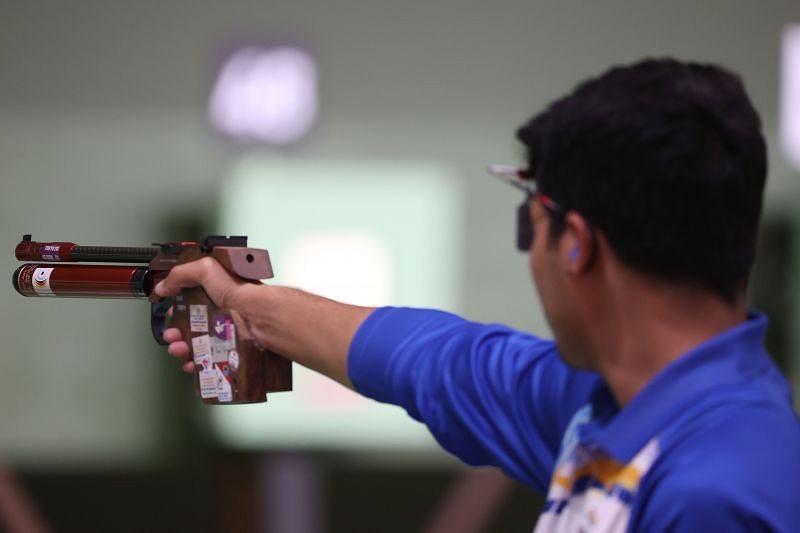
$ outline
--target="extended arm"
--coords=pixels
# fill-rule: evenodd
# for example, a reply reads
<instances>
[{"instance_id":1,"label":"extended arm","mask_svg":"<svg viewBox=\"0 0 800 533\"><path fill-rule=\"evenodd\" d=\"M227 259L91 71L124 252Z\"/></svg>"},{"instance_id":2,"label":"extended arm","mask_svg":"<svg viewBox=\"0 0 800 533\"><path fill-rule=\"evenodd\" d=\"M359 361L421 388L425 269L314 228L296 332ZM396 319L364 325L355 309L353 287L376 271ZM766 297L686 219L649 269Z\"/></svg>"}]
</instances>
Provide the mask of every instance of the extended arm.
<instances>
[{"instance_id":1,"label":"extended arm","mask_svg":"<svg viewBox=\"0 0 800 533\"><path fill-rule=\"evenodd\" d=\"M561 434L575 410L585 402L597 376L570 370L560 360L554 343L497 325L478 324L441 311L395 308L373 309L342 304L293 289L238 282L210 258L176 267L155 293L162 296L177 294L182 287L201 285L217 304L238 313L260 343L268 349L329 376L371 398L402 406L411 416L424 423L443 447L471 465L497 465L514 477L544 491L557 453ZM165 333L172 354L188 360L189 350L176 329ZM195 371L191 361L183 369Z\"/></svg>"}]
</instances>

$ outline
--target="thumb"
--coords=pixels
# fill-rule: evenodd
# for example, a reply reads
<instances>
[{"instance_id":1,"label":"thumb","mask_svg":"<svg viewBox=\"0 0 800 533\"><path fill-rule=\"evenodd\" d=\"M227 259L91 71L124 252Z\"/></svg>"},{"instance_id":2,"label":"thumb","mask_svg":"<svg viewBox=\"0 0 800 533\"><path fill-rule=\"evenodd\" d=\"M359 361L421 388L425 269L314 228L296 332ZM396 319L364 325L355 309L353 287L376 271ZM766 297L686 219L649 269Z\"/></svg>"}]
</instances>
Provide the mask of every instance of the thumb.
<instances>
[{"instance_id":1,"label":"thumb","mask_svg":"<svg viewBox=\"0 0 800 533\"><path fill-rule=\"evenodd\" d=\"M153 290L158 297L165 297L177 295L182 289L202 286L210 298L220 305L233 290L243 283L232 276L215 260L210 257L206 257L172 268L167 277L158 283Z\"/></svg>"}]
</instances>

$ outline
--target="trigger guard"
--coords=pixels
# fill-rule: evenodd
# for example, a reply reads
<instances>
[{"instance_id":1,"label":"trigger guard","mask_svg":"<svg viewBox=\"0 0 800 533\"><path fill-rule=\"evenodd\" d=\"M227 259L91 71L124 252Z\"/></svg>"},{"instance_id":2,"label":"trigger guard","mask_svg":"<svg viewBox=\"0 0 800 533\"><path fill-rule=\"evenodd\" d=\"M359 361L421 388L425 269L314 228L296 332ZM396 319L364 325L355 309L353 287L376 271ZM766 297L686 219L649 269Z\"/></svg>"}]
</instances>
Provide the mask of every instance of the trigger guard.
<instances>
[{"instance_id":1,"label":"trigger guard","mask_svg":"<svg viewBox=\"0 0 800 533\"><path fill-rule=\"evenodd\" d=\"M163 339L163 334L167 326L168 315L167 314L168 309L173 305L173 298L165 298L151 304L151 330L154 338L159 345L167 345L170 344Z\"/></svg>"}]
</instances>

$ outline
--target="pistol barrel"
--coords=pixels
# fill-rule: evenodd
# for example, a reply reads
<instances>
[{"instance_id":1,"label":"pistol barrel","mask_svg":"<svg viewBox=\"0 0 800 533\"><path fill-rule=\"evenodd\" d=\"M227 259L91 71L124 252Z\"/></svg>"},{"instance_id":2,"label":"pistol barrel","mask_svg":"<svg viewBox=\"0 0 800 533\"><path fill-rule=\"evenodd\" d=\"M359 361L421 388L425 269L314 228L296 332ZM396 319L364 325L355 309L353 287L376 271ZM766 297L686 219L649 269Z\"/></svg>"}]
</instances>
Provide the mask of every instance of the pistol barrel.
<instances>
[{"instance_id":1,"label":"pistol barrel","mask_svg":"<svg viewBox=\"0 0 800 533\"><path fill-rule=\"evenodd\" d=\"M19 261L75 262L137 263L149 263L157 254L159 249L155 247L90 246L82 246L69 242L48 242L44 243L32 241L30 235L25 235L14 251Z\"/></svg>"},{"instance_id":2,"label":"pistol barrel","mask_svg":"<svg viewBox=\"0 0 800 533\"><path fill-rule=\"evenodd\" d=\"M158 254L158 247L130 247L96 246L75 246L71 252L71 256L74 261L83 262L95 262L148 263Z\"/></svg>"}]
</instances>

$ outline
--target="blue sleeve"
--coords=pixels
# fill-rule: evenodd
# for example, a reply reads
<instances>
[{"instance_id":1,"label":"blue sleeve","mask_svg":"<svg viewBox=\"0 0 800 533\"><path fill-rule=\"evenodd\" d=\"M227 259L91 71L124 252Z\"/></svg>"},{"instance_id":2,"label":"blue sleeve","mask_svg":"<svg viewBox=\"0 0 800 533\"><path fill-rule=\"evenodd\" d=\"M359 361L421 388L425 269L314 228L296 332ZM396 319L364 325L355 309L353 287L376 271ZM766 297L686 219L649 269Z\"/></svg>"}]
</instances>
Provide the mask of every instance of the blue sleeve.
<instances>
[{"instance_id":1,"label":"blue sleeve","mask_svg":"<svg viewBox=\"0 0 800 533\"><path fill-rule=\"evenodd\" d=\"M379 401L401 405L414 418L424 423L443 447L470 465L491 465L499 467L515 478L541 491L546 491L558 452L561 436L574 412L585 403L598 378L595 374L571 370L560 360L554 343L521 333L504 326L473 323L446 312L401 308L381 308L372 313L358 331L350 347L348 363L349 375L357 391Z\"/></svg>"}]
</instances>

